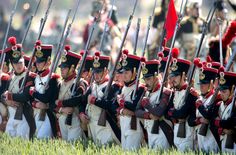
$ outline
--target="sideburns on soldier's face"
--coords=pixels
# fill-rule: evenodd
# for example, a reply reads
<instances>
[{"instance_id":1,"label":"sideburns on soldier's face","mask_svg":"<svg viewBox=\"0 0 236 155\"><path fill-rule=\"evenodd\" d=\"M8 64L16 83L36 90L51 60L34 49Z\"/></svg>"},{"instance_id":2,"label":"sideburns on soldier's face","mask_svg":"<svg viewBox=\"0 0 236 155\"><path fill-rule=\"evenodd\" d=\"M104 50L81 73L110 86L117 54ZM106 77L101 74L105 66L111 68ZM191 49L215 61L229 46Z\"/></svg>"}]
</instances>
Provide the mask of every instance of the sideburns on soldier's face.
<instances>
[{"instance_id":1,"label":"sideburns on soldier's face","mask_svg":"<svg viewBox=\"0 0 236 155\"><path fill-rule=\"evenodd\" d=\"M103 75L104 72L102 71L100 72L95 72L94 74L94 78L95 82L99 83L102 79Z\"/></svg>"},{"instance_id":2,"label":"sideburns on soldier's face","mask_svg":"<svg viewBox=\"0 0 236 155\"><path fill-rule=\"evenodd\" d=\"M144 78L147 89L150 91L153 89L153 86L155 82L155 78L152 76L150 77Z\"/></svg>"}]
</instances>

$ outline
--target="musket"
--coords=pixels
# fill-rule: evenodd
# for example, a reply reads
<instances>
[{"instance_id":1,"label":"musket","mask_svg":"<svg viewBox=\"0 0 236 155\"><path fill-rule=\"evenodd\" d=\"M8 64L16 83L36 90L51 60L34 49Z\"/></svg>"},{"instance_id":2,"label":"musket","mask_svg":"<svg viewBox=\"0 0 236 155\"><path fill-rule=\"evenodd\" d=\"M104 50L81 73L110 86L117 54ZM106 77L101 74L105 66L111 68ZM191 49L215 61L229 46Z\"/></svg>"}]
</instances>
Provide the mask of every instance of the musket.
<instances>
[{"instance_id":1,"label":"musket","mask_svg":"<svg viewBox=\"0 0 236 155\"><path fill-rule=\"evenodd\" d=\"M105 23L104 29L102 35L100 44L99 49L100 52L102 49L105 37L108 33L109 29L108 21L111 19L113 11L115 0L112 0L112 6L107 19Z\"/></svg>"},{"instance_id":2,"label":"musket","mask_svg":"<svg viewBox=\"0 0 236 155\"><path fill-rule=\"evenodd\" d=\"M58 53L59 51L59 49L61 45L61 43L63 39L65 29L67 25L68 20L71 12L71 9L69 9L64 23L63 30L62 30L59 43L58 42L57 47L55 53ZM53 70L50 70L49 74L48 74L45 86L43 90L42 89L42 94L44 94L46 90L47 88L48 90L49 82L50 80L53 72L51 71ZM44 121L45 119L46 113L46 109L42 109L40 110L39 119L40 121ZM52 68L54 67L52 66L56 63L52 63L51 69ZM54 59L56 59L57 56L55 56ZM52 62L57 61L55 60Z\"/></svg>"},{"instance_id":3,"label":"musket","mask_svg":"<svg viewBox=\"0 0 236 155\"><path fill-rule=\"evenodd\" d=\"M36 7L34 14L31 15L30 20L28 24L22 40L21 42L22 48L21 50L24 51L23 49L23 45L26 38L32 22L33 18L36 14L38 10L39 6L41 2L41 0L39 0L39 1ZM20 103L16 110L14 118L16 120L22 120L23 112L23 105L21 104ZM20 89L20 91L23 91L23 89Z\"/></svg>"},{"instance_id":4,"label":"musket","mask_svg":"<svg viewBox=\"0 0 236 155\"><path fill-rule=\"evenodd\" d=\"M136 55L137 46L138 42L138 37L140 28L141 18L138 18L137 23L136 32L135 39L134 52L132 52ZM106 110L104 109L102 109L98 122L98 125L103 126L107 125L106 124ZM137 125L132 125L135 126Z\"/></svg>"},{"instance_id":5,"label":"musket","mask_svg":"<svg viewBox=\"0 0 236 155\"><path fill-rule=\"evenodd\" d=\"M227 135L226 139L225 148L232 149L233 149L234 145L233 133L232 135L232 133L230 134L225 134ZM236 105L235 106L236 102L236 88L235 88L232 98L232 104L231 102L232 106L231 105L230 109L231 107L230 112L229 118L232 117L233 112Z\"/></svg>"},{"instance_id":6,"label":"musket","mask_svg":"<svg viewBox=\"0 0 236 155\"><path fill-rule=\"evenodd\" d=\"M162 81L159 93L156 98L155 100L157 103L160 102L160 98L161 99L164 87L167 80L167 77L170 64L172 57L172 52L171 52L174 46L177 32L179 28L181 20L182 20L184 13L183 9L184 10L185 10L188 0L186 0L184 5L184 1L181 2L180 13L178 19L176 23L174 32L171 43L170 50L167 61L164 72Z\"/></svg>"},{"instance_id":7,"label":"musket","mask_svg":"<svg viewBox=\"0 0 236 155\"><path fill-rule=\"evenodd\" d=\"M48 7L47 5L47 10L46 10L44 18L41 18L41 24L37 38L37 40L40 40L45 24L46 23L50 8L52 4L52 0L49 0ZM20 91L23 91L26 81L27 77L28 79L29 73L30 71L32 66L33 60L35 56L36 50L35 52L34 46L32 52L33 50L33 52L28 65L27 68L28 68L26 74L26 75L23 80L20 88Z\"/></svg>"},{"instance_id":8,"label":"musket","mask_svg":"<svg viewBox=\"0 0 236 155\"><path fill-rule=\"evenodd\" d=\"M55 52L56 54L52 62L53 62L51 66L51 68L47 78L43 92L44 94L45 92L45 91L48 87L49 86L49 82L53 73L55 72L57 66L54 64L57 64L60 58L59 56L58 58L59 53L61 53L61 47L64 41L64 37L65 29L66 29L69 18L70 17L71 9L69 9L67 13L67 15L65 19L63 28L61 34L60 39L57 45Z\"/></svg>"},{"instance_id":9,"label":"musket","mask_svg":"<svg viewBox=\"0 0 236 155\"><path fill-rule=\"evenodd\" d=\"M6 44L9 32L13 19L14 16L17 8L18 2L18 0L16 0L14 7L11 13L10 18L8 23L7 28L5 35L3 44L2 49L2 53L0 59L0 76L1 78L3 68L6 55L4 52L5 47L6 49ZM1 85L1 79L0 81L0 87Z\"/></svg>"},{"instance_id":10,"label":"musket","mask_svg":"<svg viewBox=\"0 0 236 155\"><path fill-rule=\"evenodd\" d=\"M71 21L67 27L67 29L65 33L64 38L62 34L61 38L62 36L61 40L62 39L59 43L57 54L55 57L54 63L53 64L55 65L51 66L51 72L54 73L56 72L56 69L58 65L62 53L64 48L63 48L65 44L66 40L68 37L71 31L71 28L74 22L76 15L77 14L80 2L80 0L78 0L77 3L73 16ZM65 119L65 124L69 125L70 127L72 123L72 114L68 114L66 120ZM67 22L67 20L64 27L65 28L66 28ZM49 79L46 86L49 84ZM69 15L66 17L69 18ZM64 33L65 32L61 33L64 34Z\"/></svg>"},{"instance_id":11,"label":"musket","mask_svg":"<svg viewBox=\"0 0 236 155\"><path fill-rule=\"evenodd\" d=\"M203 41L207 32L208 25L209 25L212 19L216 9L216 7L217 6L213 5L210 10L208 14L206 19L203 24L203 28L199 44L198 45L195 55L195 57L198 57L200 53ZM192 87L192 80L195 72L196 66L193 64L192 64L188 73L187 80L187 81L189 84L186 90L186 92L184 96L183 97L184 100L182 101L185 103L189 95L191 87ZM185 125L185 121L184 123L180 123L178 130L178 133L179 137L185 137L185 133L184 131ZM199 134L204 135L205 135L207 130L206 126L202 125L204 126L201 126Z\"/></svg>"},{"instance_id":12,"label":"musket","mask_svg":"<svg viewBox=\"0 0 236 155\"><path fill-rule=\"evenodd\" d=\"M138 0L136 0L131 14L129 17L128 24L127 24L125 32L123 37L122 40L119 50L119 52L116 59L115 63L112 69L111 70L109 77L110 77L104 93L104 99L107 100L109 91L110 91L111 87L113 81L116 68L120 59L122 53L122 49L128 33L129 29L131 25L132 20L134 15L134 13L136 9ZM106 111L104 110L102 110L99 118L98 125L102 126L106 126Z\"/></svg>"},{"instance_id":13,"label":"musket","mask_svg":"<svg viewBox=\"0 0 236 155\"><path fill-rule=\"evenodd\" d=\"M20 92L23 92L27 78L28 78L30 70L31 70L32 65L34 56L35 56L36 50L35 52L34 47L32 51L33 51L33 52L31 57L27 68L28 68L26 72L26 76L23 78L20 88ZM45 13L45 15L43 19L41 19L42 22L41 23L38 36L37 35L37 40L40 40L45 24L46 23L49 12L52 2L52 0L50 0L48 4L47 9ZM16 112L15 117L15 119L20 119L21 116L22 118L22 109L18 109L20 110L16 110L19 112ZM38 7L37 5L35 13L37 12L39 5L38 3ZM23 42L24 44L24 40L23 38ZM25 36L26 38L26 35Z\"/></svg>"},{"instance_id":14,"label":"musket","mask_svg":"<svg viewBox=\"0 0 236 155\"><path fill-rule=\"evenodd\" d=\"M141 19L142 18L138 18L136 29L135 40L133 54L136 55L137 55L137 51L138 39L140 29Z\"/></svg>"},{"instance_id":15,"label":"musket","mask_svg":"<svg viewBox=\"0 0 236 155\"><path fill-rule=\"evenodd\" d=\"M110 91L111 87L114 77L115 71L117 67L119 61L122 54L122 51L124 44L125 41L130 27L131 25L132 20L136 9L138 0L136 0L131 14L129 17L127 26L126 27L125 33L124 33L121 44L119 49L119 53L118 54L114 65L109 75L109 81L106 87L104 94L105 99L107 99L109 91Z\"/></svg>"},{"instance_id":16,"label":"musket","mask_svg":"<svg viewBox=\"0 0 236 155\"><path fill-rule=\"evenodd\" d=\"M100 10L98 16L93 18L95 19L94 20L91 31L90 31L88 39L86 43L85 50L84 54L83 55L81 60L80 61L80 67L78 67L78 68L75 80L74 81L74 85L72 87L72 96L75 95L75 91L77 86L77 83L79 83L81 78L83 69L85 65L87 54L88 56L88 52L90 45L91 41L95 28L95 27L99 20L101 13L102 10Z\"/></svg>"},{"instance_id":17,"label":"musket","mask_svg":"<svg viewBox=\"0 0 236 155\"><path fill-rule=\"evenodd\" d=\"M223 20L222 20L219 18L217 18L217 23L219 27L219 47L220 51L219 49L220 53L220 63L222 67L223 65L223 58L222 43L222 28Z\"/></svg>"},{"instance_id":18,"label":"musket","mask_svg":"<svg viewBox=\"0 0 236 155\"><path fill-rule=\"evenodd\" d=\"M217 6L213 5L210 10L205 21L204 20L202 32L199 44L198 43L197 49L195 53L195 58L200 56L199 55L201 50L202 44L207 33L208 26L210 23L212 19L216 9L216 7ZM183 96L184 98L183 102L186 102L188 96L190 92L190 90L192 86L192 79L194 75L196 67L194 64L192 64L188 73L187 80L189 84L186 91L185 95ZM201 132L198 134L205 135L205 130L204 128L206 127L202 127Z\"/></svg>"},{"instance_id":19,"label":"musket","mask_svg":"<svg viewBox=\"0 0 236 155\"><path fill-rule=\"evenodd\" d=\"M34 14L33 14L30 16L29 21L24 34L23 38L21 42L22 47L23 47L25 40L28 34L29 30L30 29L33 18L36 16L39 6L41 2L41 0L39 0L36 7Z\"/></svg>"},{"instance_id":20,"label":"musket","mask_svg":"<svg viewBox=\"0 0 236 155\"><path fill-rule=\"evenodd\" d=\"M103 45L105 38L106 35L108 35L109 29L108 21L111 20L112 15L115 2L115 0L112 1L112 6L107 19L105 23L105 24L102 35L99 47L99 51L102 51ZM88 82L90 85L91 87L93 80L93 72Z\"/></svg>"},{"instance_id":21,"label":"musket","mask_svg":"<svg viewBox=\"0 0 236 155\"><path fill-rule=\"evenodd\" d=\"M144 45L142 51L141 57L144 57L146 49L147 43L148 38L151 24L152 17L154 16L155 9L157 1L158 0L155 0L154 6L152 12L151 16L149 16L148 21L148 23L145 36ZM137 74L135 83L135 87L134 92L132 96L133 101L134 100L136 96L137 90L138 92L139 79L141 74L142 64L140 63L139 65ZM136 51L136 48L135 49Z\"/></svg>"}]
</instances>

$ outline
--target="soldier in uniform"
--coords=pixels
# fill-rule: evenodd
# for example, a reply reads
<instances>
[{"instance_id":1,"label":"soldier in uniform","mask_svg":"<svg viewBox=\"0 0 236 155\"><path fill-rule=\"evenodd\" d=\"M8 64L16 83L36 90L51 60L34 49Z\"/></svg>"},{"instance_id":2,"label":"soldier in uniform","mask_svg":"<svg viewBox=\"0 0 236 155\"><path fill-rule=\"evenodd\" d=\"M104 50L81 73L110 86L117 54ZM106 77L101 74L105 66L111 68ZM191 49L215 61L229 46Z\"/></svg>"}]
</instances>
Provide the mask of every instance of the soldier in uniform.
<instances>
[{"instance_id":1,"label":"soldier in uniform","mask_svg":"<svg viewBox=\"0 0 236 155\"><path fill-rule=\"evenodd\" d=\"M142 128L139 122L139 118L136 118L135 113L136 107L141 98L141 97L144 93L144 86L139 85L135 98L132 98L133 94L135 90L136 73L138 69L140 62L140 57L134 55L128 54L128 50L124 50L123 53L122 67L123 75L124 85L119 96L117 96L117 102L118 102L120 106L118 110L119 117L120 121L121 133L121 140L122 148L130 150L131 149L137 149L141 147L141 143L143 138L143 133Z\"/></svg>"},{"instance_id":2,"label":"soldier in uniform","mask_svg":"<svg viewBox=\"0 0 236 155\"><path fill-rule=\"evenodd\" d=\"M148 144L149 148L156 148L167 149L173 146L173 131L172 126L173 128L172 122L168 120L165 117L165 113L166 115L171 92L169 89L165 88L164 89L162 100L160 102L156 101L158 96L159 94L160 96L160 89L161 85L158 76L158 71L159 61L155 60L149 60L151 61L142 62L142 70L143 76L147 89L143 98L141 102L141 104L138 104L137 109L135 113L137 117L145 119L144 120L144 127L146 128L148 135Z\"/></svg>"},{"instance_id":3,"label":"soldier in uniform","mask_svg":"<svg viewBox=\"0 0 236 155\"><path fill-rule=\"evenodd\" d=\"M59 91L58 98L56 101L56 110L59 114L58 117L60 130L62 138L63 139L67 141L76 140L82 137L82 130L80 126L80 121L78 117L79 113L78 105L82 102L82 96L86 89L86 85L85 87L82 82L86 82L85 81L81 81L79 85L76 86L74 94L72 94L72 89L74 85L74 80L76 76L76 72L75 70L79 61L81 58L81 56L71 51L69 45L65 45L65 51L61 59L61 63L59 66L61 70L61 76L63 79L60 83L59 87Z\"/></svg>"},{"instance_id":4,"label":"soldier in uniform","mask_svg":"<svg viewBox=\"0 0 236 155\"><path fill-rule=\"evenodd\" d=\"M52 76L48 78L50 71L49 67L50 67L51 62L51 54L53 46L51 45L42 44L41 41L37 41L35 45L36 55L35 53L36 59L37 75L35 79L35 87L32 87L29 92L30 94L33 98L34 99L33 104L35 117L36 127L36 132L35 134L37 138L42 139L47 138L51 138L52 136L56 136L56 119L54 114L53 113L55 106L56 95L58 92L58 79L60 76L56 74L52 74ZM46 87L46 83L49 78L49 83L47 89Z\"/></svg>"},{"instance_id":5,"label":"soldier in uniform","mask_svg":"<svg viewBox=\"0 0 236 155\"><path fill-rule=\"evenodd\" d=\"M85 96L86 102L87 100L87 105L86 109L89 120L88 129L94 142L98 144L108 144L109 142L113 142L117 141L117 138L111 127L110 121L104 119L108 119L108 117L102 119L104 120L100 120L101 115L103 115L104 110L110 106L112 107L112 105L108 105L107 101L104 100L104 91L108 83L108 65L110 61L110 57L100 55L100 52L96 52L94 57L93 66L93 72L94 82L92 83ZM101 121L106 121L103 125L99 123Z\"/></svg>"},{"instance_id":6,"label":"soldier in uniform","mask_svg":"<svg viewBox=\"0 0 236 155\"><path fill-rule=\"evenodd\" d=\"M15 137L18 136L27 139L32 138L33 135L35 131L35 123L33 117L33 111L30 100L31 100L31 97L28 92L31 86L34 86L34 82L35 74L31 73L30 73L24 86L23 91L20 90L21 88L22 81L26 75L26 70L20 44L16 44L16 38L11 36L8 40L11 45L11 47L7 48L5 51L8 56L9 54L9 58L11 63L14 70L11 80L6 92L4 93L5 103L7 104L9 113L9 117L6 128L6 133L7 133L11 136Z\"/></svg>"},{"instance_id":7,"label":"soldier in uniform","mask_svg":"<svg viewBox=\"0 0 236 155\"><path fill-rule=\"evenodd\" d=\"M208 123L213 119L214 114L215 116L212 106L216 103L211 103L211 100L213 96L214 92L214 83L218 73L218 69L212 68L212 64L208 62L203 67L203 64L199 62L199 58L194 60L196 66L197 65L200 69L199 76L199 81L201 94L198 98L195 104L197 110L196 111L196 122L197 138L198 146L200 150L205 152L209 152L213 151L214 152L218 152L220 143L218 134L216 130L215 131L215 127Z\"/></svg>"},{"instance_id":8,"label":"soldier in uniform","mask_svg":"<svg viewBox=\"0 0 236 155\"><path fill-rule=\"evenodd\" d=\"M221 150L222 152L235 154L236 152L236 130L235 132L236 120L235 103L233 103L233 98L235 98L234 94L236 83L236 73L232 72L224 72L226 71L220 69L219 71L220 76L219 83L220 89L220 93L222 100L223 101L218 102L217 105L219 109L218 112L218 116L214 121L214 125L218 128L218 132L220 136L221 144Z\"/></svg>"},{"instance_id":9,"label":"soldier in uniform","mask_svg":"<svg viewBox=\"0 0 236 155\"><path fill-rule=\"evenodd\" d=\"M6 90L7 86L9 83L10 77L8 73L9 71L9 59L7 54L4 61L3 71L2 69L0 80L1 84L0 89L0 94L2 97L2 95ZM5 130L6 125L7 121L8 113L7 114L7 109L6 105L2 102L2 98L1 97L0 103L0 132L4 132ZM2 53L2 52L1 50L0 53L0 57Z\"/></svg>"},{"instance_id":10,"label":"soldier in uniform","mask_svg":"<svg viewBox=\"0 0 236 155\"><path fill-rule=\"evenodd\" d=\"M170 75L169 75L172 79L173 86L175 90L174 93L174 97L169 104L170 104L170 108L168 112L169 117L173 120L174 124L174 144L176 145L177 149L181 151L185 151L189 149L193 149L194 131L193 125L189 123L191 122L192 124L195 119L195 113L196 115L195 106L195 102L197 98L197 94L196 93L192 88L186 99L186 101L184 101L185 96L188 85L186 81L187 76L186 75L188 72L191 62L187 60L184 59L174 58L172 62Z\"/></svg>"},{"instance_id":11,"label":"soldier in uniform","mask_svg":"<svg viewBox=\"0 0 236 155\"><path fill-rule=\"evenodd\" d=\"M181 23L180 30L179 28L178 36L180 37L183 47L182 51L184 52L184 58L191 61L194 59L194 54L196 50L196 44L199 39L199 35L202 31L203 22L204 22L202 18L199 17L199 4L196 2L190 4L190 16L186 16Z\"/></svg>"}]
</instances>

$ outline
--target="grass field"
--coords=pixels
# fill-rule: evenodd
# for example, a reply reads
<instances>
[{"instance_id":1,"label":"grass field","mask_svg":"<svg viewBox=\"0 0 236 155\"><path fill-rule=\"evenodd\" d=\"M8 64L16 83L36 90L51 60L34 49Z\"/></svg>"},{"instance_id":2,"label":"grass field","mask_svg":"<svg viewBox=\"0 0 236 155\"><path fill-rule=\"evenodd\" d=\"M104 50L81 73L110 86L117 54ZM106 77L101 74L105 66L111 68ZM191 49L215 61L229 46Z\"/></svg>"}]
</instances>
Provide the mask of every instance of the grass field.
<instances>
[{"instance_id":1,"label":"grass field","mask_svg":"<svg viewBox=\"0 0 236 155\"><path fill-rule=\"evenodd\" d=\"M95 155L99 154L106 155L134 155L139 154L144 155L148 154L149 155L157 155L161 154L168 155L175 155L184 154L188 155L192 154L196 154L196 152L190 152L182 153L175 150L151 150L145 147L142 148L137 151L123 151L120 146L117 145L113 145L105 147L106 146L100 147L95 145L91 141L85 142L77 141L79 142L70 143L60 140L39 140L35 139L32 141L25 140L18 138L12 138L8 136L5 134L0 134L0 154L3 155L20 155L18 154L26 155L30 154L31 155L39 154L40 155L85 155L83 154ZM200 154L204 154L202 153L197 153Z\"/></svg>"}]
</instances>

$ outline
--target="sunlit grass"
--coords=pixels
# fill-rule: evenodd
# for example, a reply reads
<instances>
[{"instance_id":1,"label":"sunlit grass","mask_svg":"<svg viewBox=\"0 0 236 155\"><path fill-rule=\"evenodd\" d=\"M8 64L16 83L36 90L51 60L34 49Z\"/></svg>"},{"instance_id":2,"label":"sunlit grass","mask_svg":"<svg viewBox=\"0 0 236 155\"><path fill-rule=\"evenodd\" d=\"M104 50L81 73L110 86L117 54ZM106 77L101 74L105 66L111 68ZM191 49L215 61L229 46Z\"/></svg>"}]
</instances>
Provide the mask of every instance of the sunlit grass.
<instances>
[{"instance_id":1,"label":"sunlit grass","mask_svg":"<svg viewBox=\"0 0 236 155\"><path fill-rule=\"evenodd\" d=\"M0 154L3 155L17 155L19 154L26 155L30 154L31 155L37 154L42 155L65 155L63 154L70 155L82 155L86 154L91 155L97 154L108 155L121 155L119 154L132 155L140 154L142 155L146 154L151 155L157 155L161 154L168 155L176 154L174 155L184 154L188 155L193 154L204 154L191 151L183 153L178 151L174 149L167 150L151 149L153 150L146 148L148 147L144 147L136 151L125 151L118 145L103 146L101 147L96 145L92 142L90 140L88 141L79 141L71 143L66 142L66 141L55 139L46 140L42 140L34 139L33 141L25 140L24 140L20 138L12 138L5 134L0 134Z\"/></svg>"}]
</instances>

